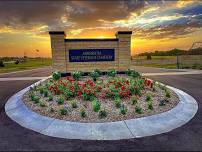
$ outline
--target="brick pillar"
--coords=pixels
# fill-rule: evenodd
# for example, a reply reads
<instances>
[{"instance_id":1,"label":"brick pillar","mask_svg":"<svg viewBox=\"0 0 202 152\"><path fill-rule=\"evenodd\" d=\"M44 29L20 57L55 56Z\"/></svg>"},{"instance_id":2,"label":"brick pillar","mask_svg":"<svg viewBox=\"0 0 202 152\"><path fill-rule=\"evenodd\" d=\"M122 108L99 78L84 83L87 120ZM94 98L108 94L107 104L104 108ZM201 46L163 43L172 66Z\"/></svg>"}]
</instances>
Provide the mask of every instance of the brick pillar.
<instances>
[{"instance_id":1,"label":"brick pillar","mask_svg":"<svg viewBox=\"0 0 202 152\"><path fill-rule=\"evenodd\" d=\"M52 57L52 63L53 71L59 71L65 73L66 71L66 65L67 67L66 61L66 57L65 40L65 35L64 31L51 31L49 32L51 41Z\"/></svg>"},{"instance_id":2,"label":"brick pillar","mask_svg":"<svg viewBox=\"0 0 202 152\"><path fill-rule=\"evenodd\" d=\"M118 62L119 70L122 71L126 70L126 69L130 68L131 62L131 37L132 31L119 31L116 34L117 39L118 37L118 49L119 47L118 52L118 60L119 58Z\"/></svg>"}]
</instances>

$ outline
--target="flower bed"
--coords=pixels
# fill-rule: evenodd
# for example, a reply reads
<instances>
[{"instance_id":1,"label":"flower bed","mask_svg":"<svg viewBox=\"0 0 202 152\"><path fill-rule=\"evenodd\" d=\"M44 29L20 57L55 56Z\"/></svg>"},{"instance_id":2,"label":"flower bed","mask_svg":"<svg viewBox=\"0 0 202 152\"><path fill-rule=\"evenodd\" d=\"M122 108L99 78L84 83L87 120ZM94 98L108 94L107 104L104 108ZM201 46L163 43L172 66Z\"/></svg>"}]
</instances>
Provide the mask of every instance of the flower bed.
<instances>
[{"instance_id":1,"label":"flower bed","mask_svg":"<svg viewBox=\"0 0 202 152\"><path fill-rule=\"evenodd\" d=\"M90 76L82 76L82 72L76 72L72 73L72 76L62 77L59 72L54 72L52 78L45 81L39 85L32 88L24 95L23 100L26 105L31 109L36 112L46 116L72 121L87 122L98 122L115 121L129 119L151 115L167 111L176 106L179 100L176 94L165 86L158 84L154 81L141 77L139 73L133 70L128 70L123 74L116 74L116 70L112 70L103 76L99 70L95 70L88 75Z\"/></svg>"}]
</instances>

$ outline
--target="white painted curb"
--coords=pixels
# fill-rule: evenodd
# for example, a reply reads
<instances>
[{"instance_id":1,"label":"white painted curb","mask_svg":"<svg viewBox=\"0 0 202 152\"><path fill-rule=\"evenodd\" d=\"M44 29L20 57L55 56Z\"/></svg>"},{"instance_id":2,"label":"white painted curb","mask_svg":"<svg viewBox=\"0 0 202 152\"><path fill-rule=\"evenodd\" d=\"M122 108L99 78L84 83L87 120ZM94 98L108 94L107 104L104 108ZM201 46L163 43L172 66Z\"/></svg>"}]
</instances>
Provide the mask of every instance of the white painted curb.
<instances>
[{"instance_id":1,"label":"white painted curb","mask_svg":"<svg viewBox=\"0 0 202 152\"><path fill-rule=\"evenodd\" d=\"M197 111L198 105L195 99L186 93L180 90L170 86L166 86L176 92L179 97L180 101L177 106L170 110L166 112L150 116L133 119L121 121L114 122L96 123L84 123L67 121L46 117L38 114L28 109L24 104L22 100L23 95L28 91L31 86L38 84L47 79L44 79L22 90L11 97L7 102L5 106L5 111L8 116L9 117L20 125L28 129L30 129L45 135L62 138L71 139L94 140L116 140L125 139L138 138L148 136L155 135L168 132L185 124L193 118Z\"/></svg>"}]
</instances>

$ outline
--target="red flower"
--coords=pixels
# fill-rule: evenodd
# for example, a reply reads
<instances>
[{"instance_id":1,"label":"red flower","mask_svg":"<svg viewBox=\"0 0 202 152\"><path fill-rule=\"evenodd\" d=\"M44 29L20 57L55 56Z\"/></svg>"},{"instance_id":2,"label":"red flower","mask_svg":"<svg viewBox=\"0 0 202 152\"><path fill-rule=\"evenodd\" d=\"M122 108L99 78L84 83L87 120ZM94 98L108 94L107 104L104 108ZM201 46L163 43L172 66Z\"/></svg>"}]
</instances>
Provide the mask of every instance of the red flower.
<instances>
[{"instance_id":1,"label":"red flower","mask_svg":"<svg viewBox=\"0 0 202 152\"><path fill-rule=\"evenodd\" d=\"M74 90L76 88L74 86L70 86L70 89Z\"/></svg>"},{"instance_id":2,"label":"red flower","mask_svg":"<svg viewBox=\"0 0 202 152\"><path fill-rule=\"evenodd\" d=\"M90 94L91 92L92 91L88 89L86 90L85 91L86 94Z\"/></svg>"},{"instance_id":3,"label":"red flower","mask_svg":"<svg viewBox=\"0 0 202 152\"><path fill-rule=\"evenodd\" d=\"M80 91L78 91L77 95L80 96L82 95L82 92Z\"/></svg>"},{"instance_id":4,"label":"red flower","mask_svg":"<svg viewBox=\"0 0 202 152\"><path fill-rule=\"evenodd\" d=\"M117 82L118 85L121 86L122 86L122 83L121 82Z\"/></svg>"},{"instance_id":5,"label":"red flower","mask_svg":"<svg viewBox=\"0 0 202 152\"><path fill-rule=\"evenodd\" d=\"M70 76L67 76L66 79L71 82L72 82L76 81Z\"/></svg>"},{"instance_id":6,"label":"red flower","mask_svg":"<svg viewBox=\"0 0 202 152\"><path fill-rule=\"evenodd\" d=\"M85 88L86 87L86 83L83 83L82 86L82 88Z\"/></svg>"},{"instance_id":7,"label":"red flower","mask_svg":"<svg viewBox=\"0 0 202 152\"><path fill-rule=\"evenodd\" d=\"M147 85L147 79L145 79L144 84Z\"/></svg>"},{"instance_id":8,"label":"red flower","mask_svg":"<svg viewBox=\"0 0 202 152\"><path fill-rule=\"evenodd\" d=\"M94 85L94 84L95 83L91 82L89 83L92 88Z\"/></svg>"},{"instance_id":9,"label":"red flower","mask_svg":"<svg viewBox=\"0 0 202 152\"><path fill-rule=\"evenodd\" d=\"M150 86L152 82L151 80L147 80L147 86Z\"/></svg>"},{"instance_id":10,"label":"red flower","mask_svg":"<svg viewBox=\"0 0 202 152\"><path fill-rule=\"evenodd\" d=\"M102 90L102 87L100 86L98 86L97 90L100 91Z\"/></svg>"},{"instance_id":11,"label":"red flower","mask_svg":"<svg viewBox=\"0 0 202 152\"><path fill-rule=\"evenodd\" d=\"M121 89L122 91L126 89L125 86L122 86Z\"/></svg>"}]
</instances>

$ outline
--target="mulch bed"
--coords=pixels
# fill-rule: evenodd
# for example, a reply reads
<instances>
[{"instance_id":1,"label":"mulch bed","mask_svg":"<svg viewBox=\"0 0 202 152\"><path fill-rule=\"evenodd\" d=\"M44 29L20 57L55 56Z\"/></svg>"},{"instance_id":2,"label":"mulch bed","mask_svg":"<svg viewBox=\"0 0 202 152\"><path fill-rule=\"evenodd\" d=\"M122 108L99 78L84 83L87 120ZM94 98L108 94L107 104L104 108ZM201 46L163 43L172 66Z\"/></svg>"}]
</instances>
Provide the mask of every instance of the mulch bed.
<instances>
[{"instance_id":1,"label":"mulch bed","mask_svg":"<svg viewBox=\"0 0 202 152\"><path fill-rule=\"evenodd\" d=\"M31 110L44 116L55 118L63 120L81 122L111 122L136 118L143 117L165 112L173 108L178 104L179 100L179 99L176 93L169 89L168 89L170 93L171 97L168 100L164 106L160 106L159 104L161 100L165 99L165 92L161 88L157 86L155 91L148 87L143 90L142 94L138 99L138 103L135 105L131 105L131 98L121 98L121 103L125 105L126 106L128 110L126 114L124 115L120 113L120 109L115 106L113 100L108 98L104 99L100 98L98 100L100 101L101 105L101 109L104 109L107 113L107 117L103 118L99 118L98 113L93 111L92 109L92 105L90 101L85 101L81 98L80 97L76 97L73 99L69 100L65 100L65 101L64 105L59 105L58 106L57 101L60 96L61 95L54 95L53 101L48 101L48 97L45 97L39 93L37 94L45 104L45 107L42 107L37 104L34 104L30 99L28 95L29 91L23 96L23 100L26 106ZM147 102L145 100L145 95L146 93L150 93L152 98L153 110L149 110ZM62 115L58 112L58 110L64 107L68 109L68 114L66 115ZM87 115L85 118L81 117L80 112L82 108L85 108ZM135 112L135 108L136 106L137 105L142 108L142 114L139 114ZM72 100L76 101L78 107L76 108L72 108L71 104ZM87 76L80 81L81 83L87 79L89 78ZM108 76L103 76L101 78L106 81L107 77ZM128 77L124 75L119 75L118 76L124 77ZM51 106L54 111L50 111ZM45 83L50 80L46 80L48 81L42 82Z\"/></svg>"}]
</instances>

